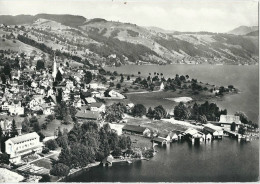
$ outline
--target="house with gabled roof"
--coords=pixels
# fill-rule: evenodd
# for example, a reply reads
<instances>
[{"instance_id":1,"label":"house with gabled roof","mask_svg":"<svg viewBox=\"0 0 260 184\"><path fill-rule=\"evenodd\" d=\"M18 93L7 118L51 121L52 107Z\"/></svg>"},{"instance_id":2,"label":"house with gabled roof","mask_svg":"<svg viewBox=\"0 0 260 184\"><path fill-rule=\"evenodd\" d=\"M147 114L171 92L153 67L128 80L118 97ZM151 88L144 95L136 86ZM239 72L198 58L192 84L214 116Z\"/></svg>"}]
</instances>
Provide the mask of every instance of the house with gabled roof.
<instances>
[{"instance_id":1,"label":"house with gabled roof","mask_svg":"<svg viewBox=\"0 0 260 184\"><path fill-rule=\"evenodd\" d=\"M84 110L86 111L78 111L75 116L78 120L82 121L87 120L98 120L102 117L101 116L99 112Z\"/></svg>"},{"instance_id":2,"label":"house with gabled roof","mask_svg":"<svg viewBox=\"0 0 260 184\"><path fill-rule=\"evenodd\" d=\"M231 128L232 123L235 123L236 125L236 129L238 129L242 124L240 120L240 117L239 116L231 115L221 115L220 118L219 122L213 122L213 124L220 126L224 128L229 129Z\"/></svg>"},{"instance_id":3,"label":"house with gabled roof","mask_svg":"<svg viewBox=\"0 0 260 184\"><path fill-rule=\"evenodd\" d=\"M125 133L131 134L144 135L149 134L151 133L150 129L147 129L149 128L133 125L126 125L122 128L122 132Z\"/></svg>"},{"instance_id":4,"label":"house with gabled roof","mask_svg":"<svg viewBox=\"0 0 260 184\"><path fill-rule=\"evenodd\" d=\"M105 112L105 105L104 104L99 102L94 102L96 103L92 103L88 105L90 109L90 111Z\"/></svg>"}]
</instances>

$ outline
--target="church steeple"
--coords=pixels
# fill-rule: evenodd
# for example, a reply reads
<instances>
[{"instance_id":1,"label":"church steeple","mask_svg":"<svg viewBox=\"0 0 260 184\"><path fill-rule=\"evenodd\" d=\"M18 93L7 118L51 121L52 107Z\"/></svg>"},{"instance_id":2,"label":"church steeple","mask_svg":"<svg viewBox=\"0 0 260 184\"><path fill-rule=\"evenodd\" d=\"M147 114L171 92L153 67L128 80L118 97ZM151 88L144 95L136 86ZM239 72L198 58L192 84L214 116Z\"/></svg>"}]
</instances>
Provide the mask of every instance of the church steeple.
<instances>
[{"instance_id":1,"label":"church steeple","mask_svg":"<svg viewBox=\"0 0 260 184\"><path fill-rule=\"evenodd\" d=\"M52 76L55 80L57 73L57 65L55 57L55 52L54 55L54 61L52 71Z\"/></svg>"}]
</instances>

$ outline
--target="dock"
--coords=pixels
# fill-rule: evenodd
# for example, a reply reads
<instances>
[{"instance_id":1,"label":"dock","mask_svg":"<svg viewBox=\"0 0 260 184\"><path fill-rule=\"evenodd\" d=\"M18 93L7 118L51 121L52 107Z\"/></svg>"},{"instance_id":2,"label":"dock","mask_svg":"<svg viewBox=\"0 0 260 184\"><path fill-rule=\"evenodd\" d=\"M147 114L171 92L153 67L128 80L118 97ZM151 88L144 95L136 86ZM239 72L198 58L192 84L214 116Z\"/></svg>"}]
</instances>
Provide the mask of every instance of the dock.
<instances>
[{"instance_id":1,"label":"dock","mask_svg":"<svg viewBox=\"0 0 260 184\"><path fill-rule=\"evenodd\" d=\"M236 132L224 129L224 134L230 137L234 137L238 139L239 139L243 136L242 135Z\"/></svg>"}]
</instances>

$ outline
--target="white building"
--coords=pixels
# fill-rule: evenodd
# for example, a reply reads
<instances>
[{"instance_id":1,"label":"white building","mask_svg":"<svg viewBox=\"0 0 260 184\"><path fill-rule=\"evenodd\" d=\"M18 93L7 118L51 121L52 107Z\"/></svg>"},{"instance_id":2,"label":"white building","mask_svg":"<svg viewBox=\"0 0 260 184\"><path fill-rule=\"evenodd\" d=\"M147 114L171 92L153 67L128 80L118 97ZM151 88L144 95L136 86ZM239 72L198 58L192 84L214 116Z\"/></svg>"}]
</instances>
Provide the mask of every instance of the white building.
<instances>
[{"instance_id":1,"label":"white building","mask_svg":"<svg viewBox=\"0 0 260 184\"><path fill-rule=\"evenodd\" d=\"M36 132L32 132L32 133L25 134L23 135L8 139L9 140L5 141L5 145L6 153L10 155L10 162L14 163L18 163L21 161L21 157L24 155L26 155L36 153L40 153L42 150L43 145L40 141L40 137Z\"/></svg>"},{"instance_id":2,"label":"white building","mask_svg":"<svg viewBox=\"0 0 260 184\"><path fill-rule=\"evenodd\" d=\"M10 105L9 106L9 113L12 115L23 115L24 113L24 107L21 106L21 102L19 101L15 101Z\"/></svg>"},{"instance_id":3,"label":"white building","mask_svg":"<svg viewBox=\"0 0 260 184\"><path fill-rule=\"evenodd\" d=\"M225 128L230 129L233 122L234 123L236 124L236 131L239 128L242 123L241 124L240 118L239 116L231 115L221 115L220 118L219 122L214 123L217 124Z\"/></svg>"},{"instance_id":4,"label":"white building","mask_svg":"<svg viewBox=\"0 0 260 184\"><path fill-rule=\"evenodd\" d=\"M112 89L109 93L109 94L111 98L123 99L126 97L124 95L120 94L120 93L113 90Z\"/></svg>"}]
</instances>

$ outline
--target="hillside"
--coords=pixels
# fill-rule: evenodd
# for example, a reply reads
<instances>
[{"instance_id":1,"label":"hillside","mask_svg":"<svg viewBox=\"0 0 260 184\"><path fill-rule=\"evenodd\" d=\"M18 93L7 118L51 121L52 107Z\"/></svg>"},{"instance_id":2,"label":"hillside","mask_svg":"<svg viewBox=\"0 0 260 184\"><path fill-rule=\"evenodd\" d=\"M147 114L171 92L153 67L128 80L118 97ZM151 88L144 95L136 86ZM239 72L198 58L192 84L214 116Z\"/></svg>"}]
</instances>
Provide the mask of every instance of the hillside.
<instances>
[{"instance_id":1,"label":"hillside","mask_svg":"<svg viewBox=\"0 0 260 184\"><path fill-rule=\"evenodd\" d=\"M258 26L254 26L250 27L246 26L242 26L238 27L228 32L229 34L240 35L245 35L251 32L258 31Z\"/></svg>"},{"instance_id":2,"label":"hillside","mask_svg":"<svg viewBox=\"0 0 260 184\"><path fill-rule=\"evenodd\" d=\"M245 35L247 36L259 36L259 30L251 32L247 34Z\"/></svg>"},{"instance_id":3,"label":"hillside","mask_svg":"<svg viewBox=\"0 0 260 184\"><path fill-rule=\"evenodd\" d=\"M17 40L18 34L20 43L39 49L43 52L51 54L51 50L56 50L64 56L69 55L78 61L82 62L86 60L93 64L110 65L133 64L141 64L152 63L156 64L175 63L200 64L202 63L217 64L254 64L258 62L258 40L253 32L248 35L222 34L203 32L185 32L169 31L154 27L142 27L135 24L110 21L98 18L92 19L87 19L81 16L65 15L40 14L33 16L28 15L12 16L0 16L0 22L9 26L2 25L0 29L1 37L11 34L13 34ZM5 49L5 44L1 44L0 49Z\"/></svg>"}]
</instances>

